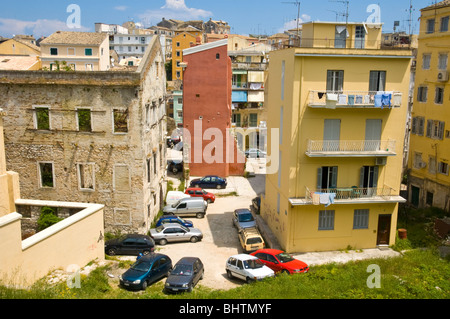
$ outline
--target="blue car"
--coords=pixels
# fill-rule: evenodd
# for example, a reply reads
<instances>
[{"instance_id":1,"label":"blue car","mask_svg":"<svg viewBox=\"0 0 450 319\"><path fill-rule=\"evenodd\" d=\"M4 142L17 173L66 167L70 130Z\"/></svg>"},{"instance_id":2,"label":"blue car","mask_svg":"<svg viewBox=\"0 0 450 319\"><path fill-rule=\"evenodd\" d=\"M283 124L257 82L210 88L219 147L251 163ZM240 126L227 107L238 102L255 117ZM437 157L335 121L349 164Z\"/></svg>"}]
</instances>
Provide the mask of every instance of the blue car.
<instances>
[{"instance_id":1,"label":"blue car","mask_svg":"<svg viewBox=\"0 0 450 319\"><path fill-rule=\"evenodd\" d=\"M160 226L164 224L173 223L177 223L189 228L193 227L193 223L189 220L185 220L179 217L180 216L170 215L163 215L158 221L155 228Z\"/></svg>"},{"instance_id":2,"label":"blue car","mask_svg":"<svg viewBox=\"0 0 450 319\"><path fill-rule=\"evenodd\" d=\"M242 209L236 209L233 213L233 223L235 227L239 230L246 228L252 228L257 226L256 221L253 215L249 209L244 208Z\"/></svg>"},{"instance_id":3,"label":"blue car","mask_svg":"<svg viewBox=\"0 0 450 319\"><path fill-rule=\"evenodd\" d=\"M215 188L219 189L226 188L227 184L227 180L224 178L219 177L219 176L210 175L201 178L192 180L190 183L190 187L211 188Z\"/></svg>"},{"instance_id":4,"label":"blue car","mask_svg":"<svg viewBox=\"0 0 450 319\"><path fill-rule=\"evenodd\" d=\"M145 290L149 285L167 276L172 269L172 261L167 255L156 253L151 254L140 257L123 275L119 276L120 284L123 287L130 290Z\"/></svg>"}]
</instances>

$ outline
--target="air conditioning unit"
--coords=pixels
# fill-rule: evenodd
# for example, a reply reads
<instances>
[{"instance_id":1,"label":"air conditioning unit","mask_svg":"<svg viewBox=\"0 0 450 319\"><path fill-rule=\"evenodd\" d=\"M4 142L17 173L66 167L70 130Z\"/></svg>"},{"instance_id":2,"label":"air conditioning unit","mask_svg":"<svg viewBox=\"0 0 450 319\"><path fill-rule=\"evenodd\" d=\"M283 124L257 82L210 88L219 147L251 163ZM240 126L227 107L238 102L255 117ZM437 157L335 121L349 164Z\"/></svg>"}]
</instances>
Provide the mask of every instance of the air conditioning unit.
<instances>
[{"instance_id":1,"label":"air conditioning unit","mask_svg":"<svg viewBox=\"0 0 450 319\"><path fill-rule=\"evenodd\" d=\"M387 162L387 158L385 157L379 157L375 159L375 165L380 166L385 166Z\"/></svg>"},{"instance_id":2,"label":"air conditioning unit","mask_svg":"<svg viewBox=\"0 0 450 319\"><path fill-rule=\"evenodd\" d=\"M440 82L447 82L449 79L449 72L447 71L440 71L438 74L438 78L436 79Z\"/></svg>"},{"instance_id":3,"label":"air conditioning unit","mask_svg":"<svg viewBox=\"0 0 450 319\"><path fill-rule=\"evenodd\" d=\"M420 168L424 168L428 165L427 164L426 162L423 162L419 163L419 165Z\"/></svg>"}]
</instances>

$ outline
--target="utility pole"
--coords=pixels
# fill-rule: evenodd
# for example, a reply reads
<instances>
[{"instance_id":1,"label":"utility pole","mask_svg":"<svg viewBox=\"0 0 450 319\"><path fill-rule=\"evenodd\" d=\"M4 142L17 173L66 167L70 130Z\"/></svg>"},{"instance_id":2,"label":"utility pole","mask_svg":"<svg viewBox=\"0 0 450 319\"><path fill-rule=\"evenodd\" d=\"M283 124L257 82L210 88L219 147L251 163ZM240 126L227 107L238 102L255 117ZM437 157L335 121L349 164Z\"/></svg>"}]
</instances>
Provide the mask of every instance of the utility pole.
<instances>
[{"instance_id":1,"label":"utility pole","mask_svg":"<svg viewBox=\"0 0 450 319\"><path fill-rule=\"evenodd\" d=\"M297 37L300 42L299 26L300 12L301 5L300 1L296 0L295 2L283 2L281 3L288 4L292 4L296 5L298 9L297 20Z\"/></svg>"},{"instance_id":2,"label":"utility pole","mask_svg":"<svg viewBox=\"0 0 450 319\"><path fill-rule=\"evenodd\" d=\"M337 0L333 1L329 1L332 2L337 2L344 3L346 6L346 12L344 16L345 16L346 20L346 26L348 26L349 12L349 0Z\"/></svg>"}]
</instances>

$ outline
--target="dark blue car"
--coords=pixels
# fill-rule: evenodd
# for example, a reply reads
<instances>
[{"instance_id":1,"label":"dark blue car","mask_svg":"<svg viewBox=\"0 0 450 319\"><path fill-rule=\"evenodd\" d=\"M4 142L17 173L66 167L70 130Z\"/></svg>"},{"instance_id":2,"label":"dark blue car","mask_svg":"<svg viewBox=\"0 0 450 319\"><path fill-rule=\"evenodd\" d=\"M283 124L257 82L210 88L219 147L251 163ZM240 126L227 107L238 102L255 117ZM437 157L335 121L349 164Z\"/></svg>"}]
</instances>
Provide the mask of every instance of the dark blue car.
<instances>
[{"instance_id":1,"label":"dark blue car","mask_svg":"<svg viewBox=\"0 0 450 319\"><path fill-rule=\"evenodd\" d=\"M165 286L165 291L170 292L191 292L192 290L203 277L204 275L204 266L202 262L199 258L195 257L184 257L178 261L174 268L169 275L166 281Z\"/></svg>"},{"instance_id":2,"label":"dark blue car","mask_svg":"<svg viewBox=\"0 0 450 319\"><path fill-rule=\"evenodd\" d=\"M140 258L123 274L119 277L121 286L127 289L134 290L145 290L150 285L168 275L172 268L172 261L167 255L156 253L145 255Z\"/></svg>"},{"instance_id":3,"label":"dark blue car","mask_svg":"<svg viewBox=\"0 0 450 319\"><path fill-rule=\"evenodd\" d=\"M227 180L218 176L213 175L209 175L201 178L192 180L190 183L190 187L212 188L223 189L221 188L226 188L227 184Z\"/></svg>"},{"instance_id":4,"label":"dark blue car","mask_svg":"<svg viewBox=\"0 0 450 319\"><path fill-rule=\"evenodd\" d=\"M179 217L180 216L170 215L164 215L157 221L156 226L155 228L160 226L164 224L171 223L177 223L189 228L193 227L193 223L189 220L185 220Z\"/></svg>"}]
</instances>

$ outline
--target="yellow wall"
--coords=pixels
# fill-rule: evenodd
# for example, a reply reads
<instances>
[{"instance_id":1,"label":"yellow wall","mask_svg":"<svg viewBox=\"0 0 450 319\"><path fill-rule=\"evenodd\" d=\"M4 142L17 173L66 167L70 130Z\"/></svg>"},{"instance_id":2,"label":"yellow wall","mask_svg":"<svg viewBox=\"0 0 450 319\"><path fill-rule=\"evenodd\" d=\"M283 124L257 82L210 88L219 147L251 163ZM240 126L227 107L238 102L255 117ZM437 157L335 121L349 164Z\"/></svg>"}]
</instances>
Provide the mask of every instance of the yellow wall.
<instances>
[{"instance_id":1,"label":"yellow wall","mask_svg":"<svg viewBox=\"0 0 450 319\"><path fill-rule=\"evenodd\" d=\"M183 50L191 47L191 44L196 45L196 38L199 36L197 31L195 35L187 32L183 32L175 36L172 40L172 80L183 80L183 71L181 67L177 67L177 63L183 61ZM177 72L181 75L177 78ZM177 56L177 52L179 52L179 56Z\"/></svg>"},{"instance_id":2,"label":"yellow wall","mask_svg":"<svg viewBox=\"0 0 450 319\"><path fill-rule=\"evenodd\" d=\"M269 156L281 151L281 182L278 186L278 173L266 176L266 189L262 215L274 232L283 247L289 251L309 251L335 249L342 249L348 246L363 248L372 248L376 246L376 228L374 224L380 214L392 214L390 244L394 243L395 239L397 204L367 204L362 208L356 204L334 205L328 209L335 210L335 231L317 231L318 211L323 210L324 206L300 206L292 207L288 202L288 198L305 198L306 187L312 190L316 189L318 168L324 166L338 166L338 187L359 186L360 170L362 166L375 166L375 157L310 158L305 155L308 139L323 140L324 119L341 119L340 140L365 140L365 120L370 119L382 119L382 140L396 139L396 156L387 158L387 165L379 167L378 189L388 185L399 194L402 168L402 158L410 76L410 51L339 50L340 56L335 49L303 49L279 50L271 53L268 88L267 115L269 132L268 143ZM371 70L387 71L386 91L398 91L403 93L401 108L383 109L368 108L364 109L314 109L307 106L310 90L326 90L327 70L344 70L344 91L369 91L369 75ZM352 231L353 221L353 213L354 209L369 209L370 222L368 231ZM273 149L271 142L270 128L280 128L280 108L283 107L283 123L282 142L278 149ZM281 99L282 61L285 61L285 73L284 100ZM343 57L349 55L355 54L376 55L373 57ZM280 193L280 209L277 213L277 193ZM331 54L331 57L318 56ZM336 239L330 243L330 238Z\"/></svg>"},{"instance_id":3,"label":"yellow wall","mask_svg":"<svg viewBox=\"0 0 450 319\"><path fill-rule=\"evenodd\" d=\"M425 200L426 192L428 191L434 194L433 206L448 209L448 197L450 193L448 189L450 185L450 176L442 174L429 172L429 156L436 157L436 162L442 162L450 164L450 146L449 139L445 137L445 131L450 130L450 82L437 82L438 68L438 57L440 53L447 53L449 57L447 64L447 71L449 71L450 55L450 48L447 43L450 43L450 31L444 32L440 32L440 26L441 18L450 15L450 4L449 6L435 10L430 10L422 11L417 58L414 98L412 117L425 117L424 136L420 136L416 134L411 134L409 159L408 160L408 166L412 179L411 183L415 186L421 188L420 202L418 206L425 206ZM445 128L443 140L426 137L427 121L429 120L445 121ZM418 89L421 85L428 87L428 95L426 103L417 101ZM420 169L413 167L415 152L422 153L422 161L427 163L426 167ZM444 88L444 93L443 104L435 104L435 91L436 87L440 87ZM430 34L426 33L427 23L427 19L436 19L435 32ZM431 59L430 68L427 70L423 69L423 54L431 54ZM425 180L427 185L423 184Z\"/></svg>"},{"instance_id":4,"label":"yellow wall","mask_svg":"<svg viewBox=\"0 0 450 319\"><path fill-rule=\"evenodd\" d=\"M23 55L36 56L40 55L40 51L32 48L31 47L24 44L13 39L11 39L1 43L0 44L0 54L3 55Z\"/></svg>"}]
</instances>

